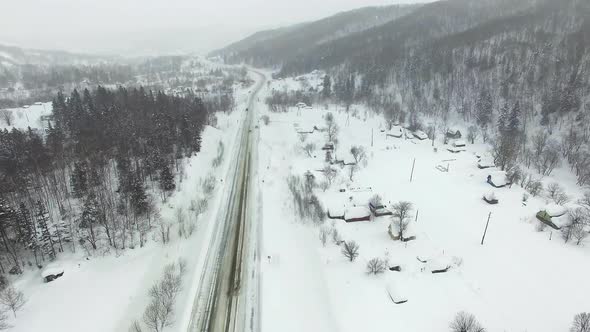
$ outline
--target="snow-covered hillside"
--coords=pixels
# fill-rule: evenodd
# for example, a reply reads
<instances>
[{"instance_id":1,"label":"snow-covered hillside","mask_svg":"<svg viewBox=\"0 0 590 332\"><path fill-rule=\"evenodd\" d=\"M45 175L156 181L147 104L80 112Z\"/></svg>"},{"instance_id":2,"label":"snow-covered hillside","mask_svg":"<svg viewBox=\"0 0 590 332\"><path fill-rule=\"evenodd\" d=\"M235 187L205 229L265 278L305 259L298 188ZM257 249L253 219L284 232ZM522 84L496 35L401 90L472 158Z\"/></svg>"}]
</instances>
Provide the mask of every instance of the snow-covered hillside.
<instances>
[{"instance_id":1,"label":"snow-covered hillside","mask_svg":"<svg viewBox=\"0 0 590 332\"><path fill-rule=\"evenodd\" d=\"M545 194L534 198L518 185L495 189L485 181L496 169L478 169L478 156L485 156L490 148L483 143L469 144L461 152L451 153L440 137L437 141L387 137L382 117L365 113L361 106L348 113L331 105L327 111L323 106L309 109L291 108L289 113L268 113L270 125L261 127L260 168L263 198L262 323L263 331L381 331L392 329L403 331L446 331L455 314L463 310L473 313L489 331L567 331L574 314L590 308L590 285L585 281L590 273L590 250L582 245L564 244L559 231L541 227L534 215L551 201ZM347 223L343 220L326 220L322 227L300 219L296 214L286 181L289 175L303 176L309 170L320 185L314 189L325 209L346 209L356 204L354 197L368 197L367 192L380 195L389 210L398 201L410 201L413 206L409 230L417 239L407 242L393 241L388 231L392 218L372 216L370 221ZM324 117L329 110L341 128L333 158L341 160L351 160L351 146L363 146L367 156L350 180L350 166L333 165L339 176L325 192L321 189L324 175L326 132L318 131L308 134L297 134L298 128L326 128ZM343 241L357 241L360 256L350 263L341 252L342 245L335 245L330 238L324 247L319 239L322 229L336 230ZM542 179L546 183L558 181L576 201L583 191L575 185L575 177L566 169L558 169L552 176ZM366 274L367 261L380 257L391 267L400 266L401 272L387 270L376 276ZM500 203L491 206L482 199L492 190ZM484 244L480 244L490 212L491 216ZM315 147L309 157L302 147L310 143ZM394 304L395 299L408 299L405 304ZM449 267L447 273L431 273Z\"/></svg>"}]
</instances>

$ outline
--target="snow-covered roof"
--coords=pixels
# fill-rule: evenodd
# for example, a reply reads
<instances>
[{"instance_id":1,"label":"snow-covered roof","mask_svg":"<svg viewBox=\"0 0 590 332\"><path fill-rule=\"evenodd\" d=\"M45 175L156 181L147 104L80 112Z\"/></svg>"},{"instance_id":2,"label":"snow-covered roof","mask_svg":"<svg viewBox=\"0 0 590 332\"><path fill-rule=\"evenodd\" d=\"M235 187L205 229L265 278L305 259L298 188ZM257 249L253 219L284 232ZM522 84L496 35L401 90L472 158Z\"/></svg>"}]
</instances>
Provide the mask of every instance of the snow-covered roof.
<instances>
[{"instance_id":1,"label":"snow-covered roof","mask_svg":"<svg viewBox=\"0 0 590 332\"><path fill-rule=\"evenodd\" d=\"M425 132L418 130L413 133L417 138L418 138L422 140L427 139L428 137L428 136Z\"/></svg>"},{"instance_id":2,"label":"snow-covered roof","mask_svg":"<svg viewBox=\"0 0 590 332\"><path fill-rule=\"evenodd\" d=\"M460 152L465 151L465 149L461 147L452 146L446 149L451 152L456 153Z\"/></svg>"},{"instance_id":3,"label":"snow-covered roof","mask_svg":"<svg viewBox=\"0 0 590 332\"><path fill-rule=\"evenodd\" d=\"M387 292L395 303L400 303L407 302L408 300L404 293L399 290L399 288L391 284L387 284L386 287Z\"/></svg>"},{"instance_id":4,"label":"snow-covered roof","mask_svg":"<svg viewBox=\"0 0 590 332\"><path fill-rule=\"evenodd\" d=\"M389 135L398 137L402 136L403 132L402 128L399 126L393 126L388 132L387 134Z\"/></svg>"},{"instance_id":5,"label":"snow-covered roof","mask_svg":"<svg viewBox=\"0 0 590 332\"><path fill-rule=\"evenodd\" d=\"M546 206L545 206L543 210L544 210L552 217L558 217L563 215L567 213L567 209L566 207L555 204L550 204Z\"/></svg>"},{"instance_id":6,"label":"snow-covered roof","mask_svg":"<svg viewBox=\"0 0 590 332\"><path fill-rule=\"evenodd\" d=\"M450 258L446 256L441 256L431 259L427 262L428 270L431 271L443 270L448 268L452 266L452 263Z\"/></svg>"},{"instance_id":7,"label":"snow-covered roof","mask_svg":"<svg viewBox=\"0 0 590 332\"><path fill-rule=\"evenodd\" d=\"M508 184L506 173L505 171L497 171L489 173L489 176L491 176L491 181L494 185L499 186L503 186Z\"/></svg>"},{"instance_id":8,"label":"snow-covered roof","mask_svg":"<svg viewBox=\"0 0 590 332\"><path fill-rule=\"evenodd\" d=\"M345 214L345 207L343 204L333 203L329 205L328 204L328 209L327 209L331 217L343 217Z\"/></svg>"},{"instance_id":9,"label":"snow-covered roof","mask_svg":"<svg viewBox=\"0 0 590 332\"><path fill-rule=\"evenodd\" d=\"M48 276L55 275L59 274L64 272L64 271L63 267L57 266L46 267L42 272L42 277L44 278Z\"/></svg>"},{"instance_id":10,"label":"snow-covered roof","mask_svg":"<svg viewBox=\"0 0 590 332\"><path fill-rule=\"evenodd\" d=\"M453 146L458 147L462 147L466 146L466 142L463 140L456 140L453 144Z\"/></svg>"},{"instance_id":11,"label":"snow-covered roof","mask_svg":"<svg viewBox=\"0 0 590 332\"><path fill-rule=\"evenodd\" d=\"M405 130L405 137L408 139L413 139L414 137L413 133L411 131L407 130Z\"/></svg>"},{"instance_id":12,"label":"snow-covered roof","mask_svg":"<svg viewBox=\"0 0 590 332\"><path fill-rule=\"evenodd\" d=\"M486 193L485 192L484 197L488 200L493 200L497 199L494 191L490 191Z\"/></svg>"},{"instance_id":13,"label":"snow-covered roof","mask_svg":"<svg viewBox=\"0 0 590 332\"><path fill-rule=\"evenodd\" d=\"M374 195L373 191L369 189L365 189L367 190L350 190L349 193L349 205L354 206L360 206L367 207L369 203L370 200Z\"/></svg>"},{"instance_id":14,"label":"snow-covered roof","mask_svg":"<svg viewBox=\"0 0 590 332\"><path fill-rule=\"evenodd\" d=\"M478 162L478 166L484 168L493 167L496 165L491 157L482 157Z\"/></svg>"},{"instance_id":15,"label":"snow-covered roof","mask_svg":"<svg viewBox=\"0 0 590 332\"><path fill-rule=\"evenodd\" d=\"M367 207L361 206L354 206L346 209L345 214L345 219L357 219L370 217L371 213L369 209Z\"/></svg>"}]
</instances>

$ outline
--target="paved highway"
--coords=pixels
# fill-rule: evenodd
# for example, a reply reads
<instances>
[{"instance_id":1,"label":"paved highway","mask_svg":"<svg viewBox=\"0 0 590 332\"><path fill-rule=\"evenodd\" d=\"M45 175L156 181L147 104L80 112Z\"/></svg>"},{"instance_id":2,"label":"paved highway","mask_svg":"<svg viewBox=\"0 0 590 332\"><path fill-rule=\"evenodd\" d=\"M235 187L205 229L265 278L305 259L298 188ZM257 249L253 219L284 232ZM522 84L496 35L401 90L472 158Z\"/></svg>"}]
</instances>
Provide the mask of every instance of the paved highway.
<instances>
[{"instance_id":1,"label":"paved highway","mask_svg":"<svg viewBox=\"0 0 590 332\"><path fill-rule=\"evenodd\" d=\"M248 315L245 311L247 298L244 286L248 279L245 274L249 263L255 263L249 261L249 241L252 228L248 212L251 176L252 152L252 136L254 129L254 120L255 114L254 103L265 82L264 74L255 73L261 77L249 98L246 114L238 136L236 154L233 159L234 163L230 173L230 179L225 183L231 183L226 190L227 201L221 204L221 209L207 253L203 271L201 276L199 289L194 301L191 320L188 328L189 332L213 332L245 331L246 322Z\"/></svg>"}]
</instances>

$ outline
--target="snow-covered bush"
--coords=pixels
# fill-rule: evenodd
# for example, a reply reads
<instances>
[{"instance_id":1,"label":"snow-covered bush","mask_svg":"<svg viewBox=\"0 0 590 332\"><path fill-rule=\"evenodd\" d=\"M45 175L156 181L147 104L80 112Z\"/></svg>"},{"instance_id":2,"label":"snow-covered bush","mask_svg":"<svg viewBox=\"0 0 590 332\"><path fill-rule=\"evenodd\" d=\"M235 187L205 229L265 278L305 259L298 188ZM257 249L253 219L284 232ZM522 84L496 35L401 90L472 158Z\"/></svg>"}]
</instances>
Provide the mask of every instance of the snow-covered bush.
<instances>
[{"instance_id":1,"label":"snow-covered bush","mask_svg":"<svg viewBox=\"0 0 590 332\"><path fill-rule=\"evenodd\" d=\"M261 118L263 122L265 125L269 125L270 119L268 115L263 115Z\"/></svg>"},{"instance_id":2,"label":"snow-covered bush","mask_svg":"<svg viewBox=\"0 0 590 332\"><path fill-rule=\"evenodd\" d=\"M0 293L0 304L6 308L4 309L11 310L13 313L16 319L16 312L22 308L27 302L25 297L22 291L18 291L17 289L12 286L9 286Z\"/></svg>"},{"instance_id":3,"label":"snow-covered bush","mask_svg":"<svg viewBox=\"0 0 590 332\"><path fill-rule=\"evenodd\" d=\"M453 332L485 332L485 330L476 319L473 314L462 311L462 312L457 313L454 319L450 325L450 330Z\"/></svg>"},{"instance_id":4,"label":"snow-covered bush","mask_svg":"<svg viewBox=\"0 0 590 332\"><path fill-rule=\"evenodd\" d=\"M537 180L532 180L532 179L526 184L525 188L529 193L530 194L534 197L538 196L542 191L543 189L543 185L541 181Z\"/></svg>"},{"instance_id":5,"label":"snow-covered bush","mask_svg":"<svg viewBox=\"0 0 590 332\"><path fill-rule=\"evenodd\" d=\"M331 186L333 182L336 178L338 174L336 169L330 166L330 165L326 165L322 171L322 172L324 176L326 181L327 181L329 186Z\"/></svg>"},{"instance_id":6,"label":"snow-covered bush","mask_svg":"<svg viewBox=\"0 0 590 332\"><path fill-rule=\"evenodd\" d=\"M212 164L213 168L218 168L221 164L223 162L224 152L224 145L222 141L219 141L218 145L217 154L215 158L213 159Z\"/></svg>"},{"instance_id":7,"label":"snow-covered bush","mask_svg":"<svg viewBox=\"0 0 590 332\"><path fill-rule=\"evenodd\" d=\"M570 329L570 332L590 332L590 313L587 313L583 312L576 315L575 314L574 320Z\"/></svg>"},{"instance_id":8,"label":"snow-covered bush","mask_svg":"<svg viewBox=\"0 0 590 332\"><path fill-rule=\"evenodd\" d=\"M332 227L331 232L331 236L332 240L335 245L340 245L340 244L342 240L340 235L338 231L335 227Z\"/></svg>"},{"instance_id":9,"label":"snow-covered bush","mask_svg":"<svg viewBox=\"0 0 590 332\"><path fill-rule=\"evenodd\" d=\"M375 207L378 207L383 205L382 198L379 194L375 194L370 198L369 203L370 204Z\"/></svg>"},{"instance_id":10,"label":"snow-covered bush","mask_svg":"<svg viewBox=\"0 0 590 332\"><path fill-rule=\"evenodd\" d=\"M473 125L468 128L467 139L469 141L473 144L475 143L475 141L478 137L479 132L477 127Z\"/></svg>"},{"instance_id":11,"label":"snow-covered bush","mask_svg":"<svg viewBox=\"0 0 590 332\"><path fill-rule=\"evenodd\" d=\"M354 159L356 164L358 165L359 164L366 158L366 152L364 147L362 146L352 146L350 152Z\"/></svg>"},{"instance_id":12,"label":"snow-covered bush","mask_svg":"<svg viewBox=\"0 0 590 332\"><path fill-rule=\"evenodd\" d=\"M186 268L181 264L172 263L165 267L162 278L149 289L150 302L144 312L143 319L144 323L150 330L158 332L162 331L173 323L175 300L182 287L182 279Z\"/></svg>"},{"instance_id":13,"label":"snow-covered bush","mask_svg":"<svg viewBox=\"0 0 590 332\"><path fill-rule=\"evenodd\" d=\"M321 243L323 247L325 247L329 236L330 234L330 229L328 229L328 228L324 226L320 228L319 233L319 238Z\"/></svg>"},{"instance_id":14,"label":"snow-covered bush","mask_svg":"<svg viewBox=\"0 0 590 332\"><path fill-rule=\"evenodd\" d=\"M201 182L201 186L203 194L207 197L210 197L214 190L216 185L216 181L215 177L211 174L210 174Z\"/></svg>"},{"instance_id":15,"label":"snow-covered bush","mask_svg":"<svg viewBox=\"0 0 590 332\"><path fill-rule=\"evenodd\" d=\"M354 241L345 241L343 247L341 250L342 254L351 262L352 262L358 257L359 253L359 248L358 244Z\"/></svg>"},{"instance_id":16,"label":"snow-covered bush","mask_svg":"<svg viewBox=\"0 0 590 332\"><path fill-rule=\"evenodd\" d=\"M380 274L386 271L387 265L385 261L385 260L378 258L372 258L367 264L367 273L375 275Z\"/></svg>"}]
</instances>

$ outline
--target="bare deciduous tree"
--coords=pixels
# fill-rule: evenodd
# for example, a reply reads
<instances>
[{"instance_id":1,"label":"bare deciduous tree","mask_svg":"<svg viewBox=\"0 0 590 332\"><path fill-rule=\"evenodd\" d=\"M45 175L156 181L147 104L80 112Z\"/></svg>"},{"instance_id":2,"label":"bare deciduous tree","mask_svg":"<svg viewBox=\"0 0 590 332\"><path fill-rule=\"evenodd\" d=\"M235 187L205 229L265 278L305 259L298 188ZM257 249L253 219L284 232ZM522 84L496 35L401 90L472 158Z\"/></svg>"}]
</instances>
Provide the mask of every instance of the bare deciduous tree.
<instances>
[{"instance_id":1,"label":"bare deciduous tree","mask_svg":"<svg viewBox=\"0 0 590 332\"><path fill-rule=\"evenodd\" d=\"M364 147L360 146L352 146L350 152L352 155L357 165L361 163L366 157L366 152Z\"/></svg>"},{"instance_id":2,"label":"bare deciduous tree","mask_svg":"<svg viewBox=\"0 0 590 332\"><path fill-rule=\"evenodd\" d=\"M12 126L12 124L14 120L14 115L12 111L6 110L0 110L0 117L4 122L7 126Z\"/></svg>"},{"instance_id":3,"label":"bare deciduous tree","mask_svg":"<svg viewBox=\"0 0 590 332\"><path fill-rule=\"evenodd\" d=\"M339 132L339 127L334 118L333 114L329 112L330 113L327 113L325 117L326 127L327 138L329 142L335 142L337 136Z\"/></svg>"},{"instance_id":4,"label":"bare deciduous tree","mask_svg":"<svg viewBox=\"0 0 590 332\"><path fill-rule=\"evenodd\" d=\"M356 164L352 165L349 165L349 180L352 181L353 181L354 176L359 169L359 166Z\"/></svg>"},{"instance_id":5,"label":"bare deciduous tree","mask_svg":"<svg viewBox=\"0 0 590 332\"><path fill-rule=\"evenodd\" d=\"M337 229L336 228L332 228L330 233L332 238L333 243L336 245L340 245L341 240L342 241L339 233Z\"/></svg>"},{"instance_id":6,"label":"bare deciduous tree","mask_svg":"<svg viewBox=\"0 0 590 332\"><path fill-rule=\"evenodd\" d=\"M186 231L185 224L186 216L183 207L179 207L175 210L175 214L178 226L178 233L179 237L182 237L186 235Z\"/></svg>"},{"instance_id":7,"label":"bare deciduous tree","mask_svg":"<svg viewBox=\"0 0 590 332\"><path fill-rule=\"evenodd\" d=\"M478 138L479 134L478 128L475 126L471 126L468 128L467 139L472 143L470 144L474 144L475 140Z\"/></svg>"},{"instance_id":8,"label":"bare deciduous tree","mask_svg":"<svg viewBox=\"0 0 590 332\"><path fill-rule=\"evenodd\" d=\"M586 233L584 229L587 222L587 215L583 208L578 208L568 212L568 223L561 228L562 237L566 243L573 238L574 238L578 241L577 244L580 244L586 236L580 233Z\"/></svg>"},{"instance_id":9,"label":"bare deciduous tree","mask_svg":"<svg viewBox=\"0 0 590 332\"><path fill-rule=\"evenodd\" d=\"M542 175L546 176L550 175L553 171L560 163L560 158L559 149L556 142L550 141L549 142L538 158L536 158L536 162L535 164L538 172Z\"/></svg>"},{"instance_id":10,"label":"bare deciduous tree","mask_svg":"<svg viewBox=\"0 0 590 332\"><path fill-rule=\"evenodd\" d=\"M129 329L129 332L142 332L142 329L140 324L139 321L135 320L131 325Z\"/></svg>"},{"instance_id":11,"label":"bare deciduous tree","mask_svg":"<svg viewBox=\"0 0 590 332\"><path fill-rule=\"evenodd\" d=\"M585 313L583 312L576 315L575 314L574 320L570 329L570 332L590 332L590 313Z\"/></svg>"},{"instance_id":12,"label":"bare deciduous tree","mask_svg":"<svg viewBox=\"0 0 590 332\"><path fill-rule=\"evenodd\" d=\"M323 174L325 178L329 185L330 187L333 183L333 182L337 176L337 170L328 165L326 166L325 166L323 170Z\"/></svg>"},{"instance_id":13,"label":"bare deciduous tree","mask_svg":"<svg viewBox=\"0 0 590 332\"><path fill-rule=\"evenodd\" d=\"M461 312L457 313L454 319L450 324L450 328L452 332L485 332L485 330L476 319L474 315L466 312Z\"/></svg>"},{"instance_id":14,"label":"bare deciduous tree","mask_svg":"<svg viewBox=\"0 0 590 332\"><path fill-rule=\"evenodd\" d=\"M590 191L584 193L584 197L579 200L578 203L579 204L583 207L589 212L590 212Z\"/></svg>"},{"instance_id":15,"label":"bare deciduous tree","mask_svg":"<svg viewBox=\"0 0 590 332\"><path fill-rule=\"evenodd\" d=\"M386 268L387 268L386 263L385 261L379 258L372 258L367 264L367 273L370 274L376 275L385 272Z\"/></svg>"},{"instance_id":16,"label":"bare deciduous tree","mask_svg":"<svg viewBox=\"0 0 590 332\"><path fill-rule=\"evenodd\" d=\"M323 247L325 247L329 236L330 235L330 231L327 227L323 226L325 227L321 227L319 231L319 235L320 243L321 241Z\"/></svg>"},{"instance_id":17,"label":"bare deciduous tree","mask_svg":"<svg viewBox=\"0 0 590 332\"><path fill-rule=\"evenodd\" d=\"M7 319L8 321L8 318L5 311L2 309L0 309L0 330L5 330L11 328L12 326L8 324Z\"/></svg>"},{"instance_id":18,"label":"bare deciduous tree","mask_svg":"<svg viewBox=\"0 0 590 332\"><path fill-rule=\"evenodd\" d=\"M26 300L23 293L20 291L16 290L13 286L9 286L4 290L0 293L0 303L8 309L12 311L16 318L16 311L20 310L26 303Z\"/></svg>"},{"instance_id":19,"label":"bare deciduous tree","mask_svg":"<svg viewBox=\"0 0 590 332\"><path fill-rule=\"evenodd\" d=\"M402 201L393 205L392 226L397 233L397 237L401 240L404 238L404 234L409 226L410 222L412 207L412 203L406 201Z\"/></svg>"},{"instance_id":20,"label":"bare deciduous tree","mask_svg":"<svg viewBox=\"0 0 590 332\"><path fill-rule=\"evenodd\" d=\"M151 300L144 313L143 320L147 327L156 332L160 332L172 324L173 320L175 299L181 289L183 272L176 264L170 264L165 267L162 279L150 288L149 293Z\"/></svg>"},{"instance_id":21,"label":"bare deciduous tree","mask_svg":"<svg viewBox=\"0 0 590 332\"><path fill-rule=\"evenodd\" d=\"M341 251L343 255L347 258L352 262L358 257L359 253L359 248L358 244L354 241L346 241Z\"/></svg>"},{"instance_id":22,"label":"bare deciduous tree","mask_svg":"<svg viewBox=\"0 0 590 332\"><path fill-rule=\"evenodd\" d=\"M532 136L532 144L533 154L536 160L538 160L545 149L549 141L549 134L544 130L539 131L539 132Z\"/></svg>"},{"instance_id":23,"label":"bare deciduous tree","mask_svg":"<svg viewBox=\"0 0 590 332\"><path fill-rule=\"evenodd\" d=\"M163 244L167 244L169 242L170 238L170 223L163 221L164 220L159 220L158 225L159 223L159 228L162 241Z\"/></svg>"},{"instance_id":24,"label":"bare deciduous tree","mask_svg":"<svg viewBox=\"0 0 590 332\"><path fill-rule=\"evenodd\" d=\"M378 194L375 194L370 198L369 203L370 204L374 207L379 207L383 205L382 197Z\"/></svg>"}]
</instances>

